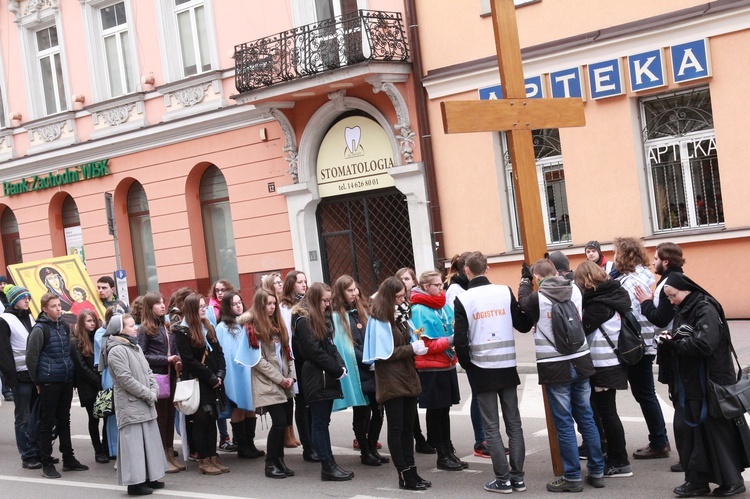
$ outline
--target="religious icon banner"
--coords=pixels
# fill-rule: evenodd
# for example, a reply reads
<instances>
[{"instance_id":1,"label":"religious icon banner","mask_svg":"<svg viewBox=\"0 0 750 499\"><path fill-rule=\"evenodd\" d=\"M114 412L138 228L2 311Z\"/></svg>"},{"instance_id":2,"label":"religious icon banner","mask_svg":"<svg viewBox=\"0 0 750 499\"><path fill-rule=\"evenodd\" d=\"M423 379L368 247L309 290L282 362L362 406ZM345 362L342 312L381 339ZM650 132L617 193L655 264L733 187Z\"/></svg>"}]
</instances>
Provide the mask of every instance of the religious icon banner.
<instances>
[{"instance_id":1,"label":"religious icon banner","mask_svg":"<svg viewBox=\"0 0 750 499\"><path fill-rule=\"evenodd\" d=\"M86 309L95 310L100 318L104 317L105 310L99 298L96 288L83 266L81 259L75 254L51 259L10 265L8 270L15 283L28 289L31 295L30 309L34 318L41 312L41 305L40 300L45 293L52 292L60 298L65 323L74 324L79 311Z\"/></svg>"}]
</instances>

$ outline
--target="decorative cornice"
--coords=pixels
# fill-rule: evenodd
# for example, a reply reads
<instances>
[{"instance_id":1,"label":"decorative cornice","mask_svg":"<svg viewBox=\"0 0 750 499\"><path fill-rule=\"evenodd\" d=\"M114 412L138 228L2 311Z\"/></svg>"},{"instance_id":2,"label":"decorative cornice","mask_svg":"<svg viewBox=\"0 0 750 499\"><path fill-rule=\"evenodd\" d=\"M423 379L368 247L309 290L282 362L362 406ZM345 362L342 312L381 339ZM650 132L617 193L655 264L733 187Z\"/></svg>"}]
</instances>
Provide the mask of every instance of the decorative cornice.
<instances>
[{"instance_id":1,"label":"decorative cornice","mask_svg":"<svg viewBox=\"0 0 750 499\"><path fill-rule=\"evenodd\" d=\"M10 0L8 3L8 10L15 15L15 22L20 22L22 18L26 18L27 16L33 19L39 20L43 11L47 9L58 10L59 8L59 0L28 0L28 1L22 14L21 11L20 0Z\"/></svg>"},{"instance_id":2,"label":"decorative cornice","mask_svg":"<svg viewBox=\"0 0 750 499\"><path fill-rule=\"evenodd\" d=\"M129 120L131 112L135 105L135 102L126 104L106 109L95 113L96 116L101 116L108 125L113 126L121 125Z\"/></svg>"},{"instance_id":3,"label":"decorative cornice","mask_svg":"<svg viewBox=\"0 0 750 499\"><path fill-rule=\"evenodd\" d=\"M176 90L165 95L166 100L171 96L174 96L178 102L183 107L191 107L202 102L211 83L202 83L193 86Z\"/></svg>"}]
</instances>

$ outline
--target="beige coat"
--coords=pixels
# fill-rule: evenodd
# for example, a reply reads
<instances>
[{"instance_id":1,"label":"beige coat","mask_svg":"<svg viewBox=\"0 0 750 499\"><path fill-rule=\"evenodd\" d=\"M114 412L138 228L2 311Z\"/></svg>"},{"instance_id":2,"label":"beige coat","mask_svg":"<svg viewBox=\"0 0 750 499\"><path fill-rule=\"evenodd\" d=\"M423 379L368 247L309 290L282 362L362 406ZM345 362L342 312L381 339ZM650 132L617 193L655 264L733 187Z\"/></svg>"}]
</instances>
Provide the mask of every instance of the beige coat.
<instances>
[{"instance_id":1,"label":"beige coat","mask_svg":"<svg viewBox=\"0 0 750 499\"><path fill-rule=\"evenodd\" d=\"M283 370L280 370L276 355L275 342L260 342L261 354L259 362L252 369L252 381L253 403L256 408L285 403L294 396L293 388L287 389L282 388L279 383L285 378L291 378L296 379L294 364L288 357L284 348L282 348Z\"/></svg>"}]
</instances>

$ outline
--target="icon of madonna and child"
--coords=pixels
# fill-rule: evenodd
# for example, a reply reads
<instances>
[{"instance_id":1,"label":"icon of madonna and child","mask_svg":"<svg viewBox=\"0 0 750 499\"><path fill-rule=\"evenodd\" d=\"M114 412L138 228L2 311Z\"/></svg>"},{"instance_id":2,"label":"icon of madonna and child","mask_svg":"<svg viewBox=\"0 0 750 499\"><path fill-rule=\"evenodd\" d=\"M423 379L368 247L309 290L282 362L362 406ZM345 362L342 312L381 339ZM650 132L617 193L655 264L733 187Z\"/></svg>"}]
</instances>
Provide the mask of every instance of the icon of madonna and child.
<instances>
[{"instance_id":1,"label":"icon of madonna and child","mask_svg":"<svg viewBox=\"0 0 750 499\"><path fill-rule=\"evenodd\" d=\"M88 300L88 294L84 287L77 285L72 286L69 291L67 287L64 275L56 268L51 266L42 266L39 270L38 275L41 282L48 291L57 295L60 299L63 315L63 320L71 324L75 323L77 315L83 310L93 310L98 315L95 305Z\"/></svg>"}]
</instances>

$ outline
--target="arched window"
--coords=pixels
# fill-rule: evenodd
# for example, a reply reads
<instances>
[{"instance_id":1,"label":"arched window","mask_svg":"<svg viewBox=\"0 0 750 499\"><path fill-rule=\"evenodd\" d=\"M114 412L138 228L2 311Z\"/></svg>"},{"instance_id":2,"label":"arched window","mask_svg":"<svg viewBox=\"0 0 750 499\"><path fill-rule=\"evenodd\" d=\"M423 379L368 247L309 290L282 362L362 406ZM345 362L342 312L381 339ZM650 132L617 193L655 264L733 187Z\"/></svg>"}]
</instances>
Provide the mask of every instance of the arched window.
<instances>
[{"instance_id":1,"label":"arched window","mask_svg":"<svg viewBox=\"0 0 750 499\"><path fill-rule=\"evenodd\" d=\"M77 206L72 197L68 195L65 199L62 206L62 223L64 232L66 255L78 254L85 263L85 256L83 244L81 225Z\"/></svg>"},{"instance_id":2,"label":"arched window","mask_svg":"<svg viewBox=\"0 0 750 499\"><path fill-rule=\"evenodd\" d=\"M145 191L140 183L134 182L128 192L127 206L135 272L137 291L140 296L150 291L159 291L159 286L155 261L154 246L152 234L148 202Z\"/></svg>"},{"instance_id":3,"label":"arched window","mask_svg":"<svg viewBox=\"0 0 750 499\"><path fill-rule=\"evenodd\" d=\"M239 288L239 277L227 184L222 173L217 167L212 165L206 171L201 180L199 194L200 199L210 280L214 282L219 279L227 279Z\"/></svg>"},{"instance_id":4,"label":"arched window","mask_svg":"<svg viewBox=\"0 0 750 499\"><path fill-rule=\"evenodd\" d=\"M4 261L6 266L23 262L22 256L21 245L17 220L13 212L10 208L5 208L0 219L0 231L2 235L2 241Z\"/></svg>"}]
</instances>

